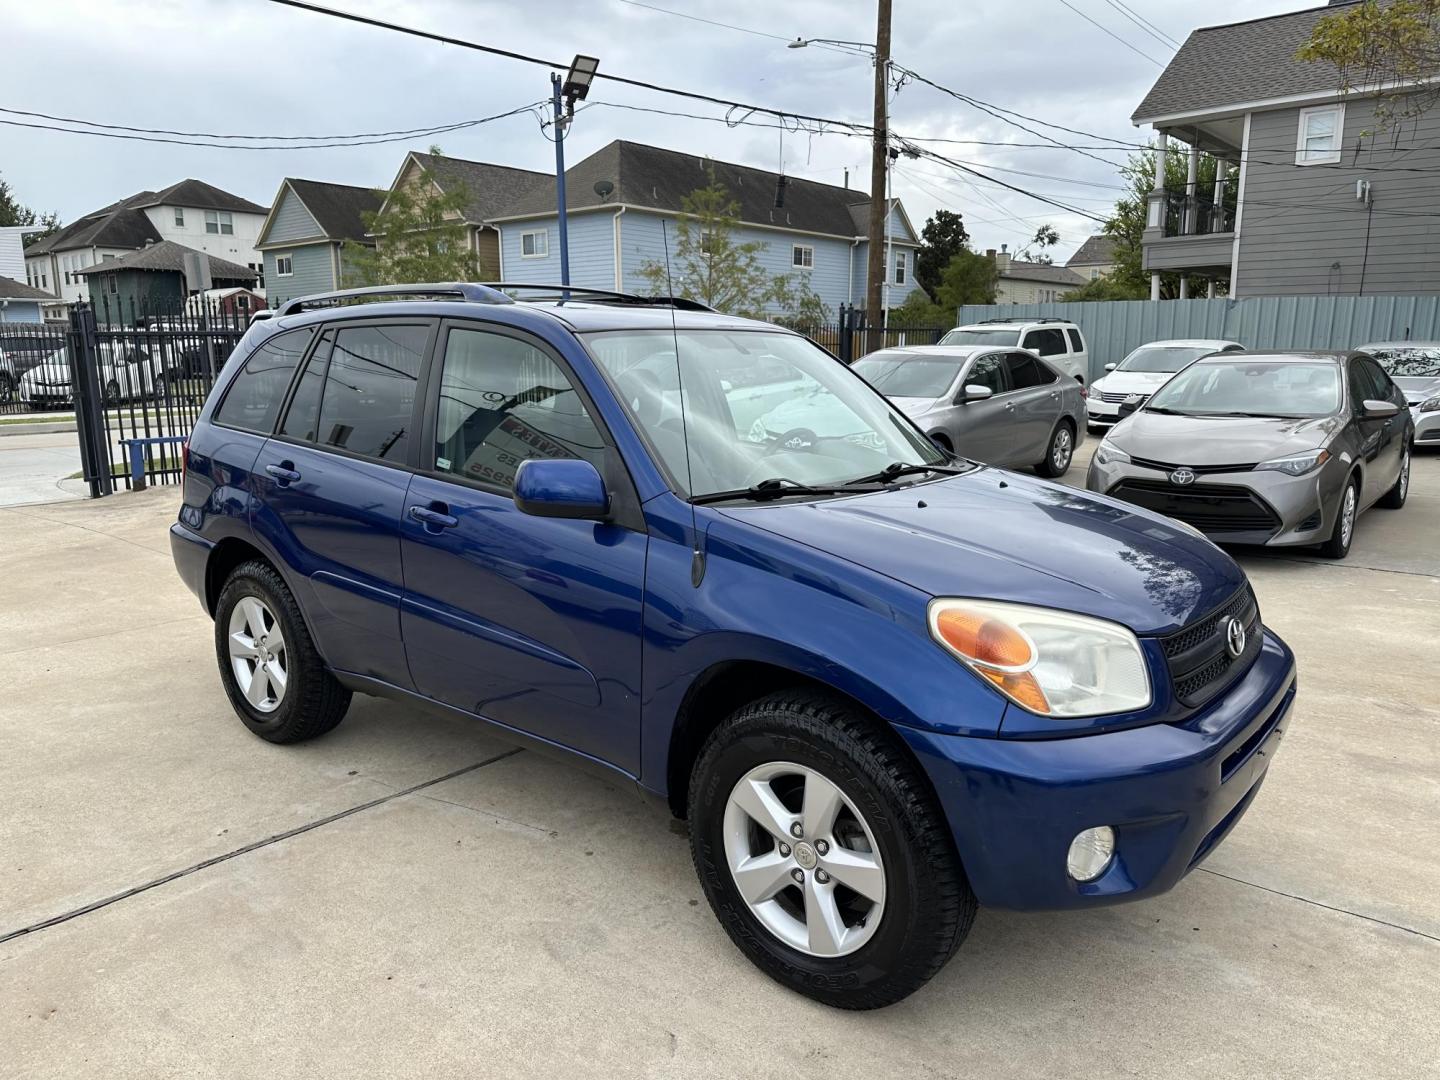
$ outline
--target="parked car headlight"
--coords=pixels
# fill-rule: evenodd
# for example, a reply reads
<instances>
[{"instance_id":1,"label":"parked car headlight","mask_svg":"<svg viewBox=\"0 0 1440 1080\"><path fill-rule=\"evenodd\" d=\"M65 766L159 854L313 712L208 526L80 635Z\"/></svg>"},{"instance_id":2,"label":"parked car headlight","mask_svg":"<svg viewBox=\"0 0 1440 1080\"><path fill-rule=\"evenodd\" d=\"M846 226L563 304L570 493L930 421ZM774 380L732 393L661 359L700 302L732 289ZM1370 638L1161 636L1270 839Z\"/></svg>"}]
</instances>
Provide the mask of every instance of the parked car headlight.
<instances>
[{"instance_id":1,"label":"parked car headlight","mask_svg":"<svg viewBox=\"0 0 1440 1080\"><path fill-rule=\"evenodd\" d=\"M1293 476L1301 476L1323 465L1331 456L1328 450L1321 448L1300 454L1274 459L1260 463L1255 466L1255 471L1280 471Z\"/></svg>"},{"instance_id":2,"label":"parked car headlight","mask_svg":"<svg viewBox=\"0 0 1440 1080\"><path fill-rule=\"evenodd\" d=\"M1147 668L1137 639L1130 630L1112 622L1055 610L1009 603L964 599L936 599L929 605L929 624L933 639L1017 704L1033 713L1060 719L1136 711L1149 706L1152 697Z\"/></svg>"},{"instance_id":3,"label":"parked car headlight","mask_svg":"<svg viewBox=\"0 0 1440 1080\"><path fill-rule=\"evenodd\" d=\"M1095 452L1095 462L1101 465L1120 464L1130 463L1131 459L1128 454L1107 440L1102 442Z\"/></svg>"},{"instance_id":4,"label":"parked car headlight","mask_svg":"<svg viewBox=\"0 0 1440 1080\"><path fill-rule=\"evenodd\" d=\"M1436 396L1421 402L1418 406L1418 411L1422 413L1440 411L1440 396Z\"/></svg>"}]
</instances>

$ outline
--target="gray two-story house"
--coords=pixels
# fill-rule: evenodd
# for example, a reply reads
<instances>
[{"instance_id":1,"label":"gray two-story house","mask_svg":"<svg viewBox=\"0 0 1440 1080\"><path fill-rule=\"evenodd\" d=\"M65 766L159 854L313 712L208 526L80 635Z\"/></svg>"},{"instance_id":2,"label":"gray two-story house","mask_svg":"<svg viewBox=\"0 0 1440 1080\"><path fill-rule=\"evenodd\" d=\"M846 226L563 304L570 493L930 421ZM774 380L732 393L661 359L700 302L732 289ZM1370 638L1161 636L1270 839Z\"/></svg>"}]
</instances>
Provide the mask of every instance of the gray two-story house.
<instances>
[{"instance_id":1,"label":"gray two-story house","mask_svg":"<svg viewBox=\"0 0 1440 1080\"><path fill-rule=\"evenodd\" d=\"M1422 294L1440 293L1440 110L1431 110L1381 131L1372 87L1344 93L1335 67L1294 59L1321 17L1350 5L1332 2L1329 6L1197 30L1190 35L1131 117L1136 125L1153 127L1158 144L1185 162L1187 180L1182 189L1166 188L1163 168L1157 168L1143 240L1143 267L1152 274L1152 299L1160 299L1161 273L1180 274L1180 296L1212 295L1226 287L1230 296ZM1215 182L1200 184L1202 154L1216 159Z\"/></svg>"}]
</instances>

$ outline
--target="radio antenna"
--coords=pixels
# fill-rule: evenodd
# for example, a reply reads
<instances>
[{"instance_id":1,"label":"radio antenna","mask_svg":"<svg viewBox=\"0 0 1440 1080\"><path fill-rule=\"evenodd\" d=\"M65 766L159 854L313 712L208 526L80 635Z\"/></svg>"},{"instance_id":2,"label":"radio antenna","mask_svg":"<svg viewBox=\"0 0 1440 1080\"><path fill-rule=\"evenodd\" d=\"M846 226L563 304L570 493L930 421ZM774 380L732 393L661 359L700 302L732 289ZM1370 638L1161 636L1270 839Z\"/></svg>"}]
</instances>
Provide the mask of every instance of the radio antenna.
<instances>
[{"instance_id":1,"label":"radio antenna","mask_svg":"<svg viewBox=\"0 0 1440 1080\"><path fill-rule=\"evenodd\" d=\"M688 421L678 334L676 308L673 302L675 293L671 272L668 236L668 223L662 218L662 236L664 251L667 288L671 301L670 310L672 324L672 339L674 346L682 437L685 456L687 495L692 522L691 544L692 548L691 582L693 587L698 588L703 579L705 571L705 558L700 543L697 514L694 501L693 474L688 437Z\"/></svg>"}]
</instances>

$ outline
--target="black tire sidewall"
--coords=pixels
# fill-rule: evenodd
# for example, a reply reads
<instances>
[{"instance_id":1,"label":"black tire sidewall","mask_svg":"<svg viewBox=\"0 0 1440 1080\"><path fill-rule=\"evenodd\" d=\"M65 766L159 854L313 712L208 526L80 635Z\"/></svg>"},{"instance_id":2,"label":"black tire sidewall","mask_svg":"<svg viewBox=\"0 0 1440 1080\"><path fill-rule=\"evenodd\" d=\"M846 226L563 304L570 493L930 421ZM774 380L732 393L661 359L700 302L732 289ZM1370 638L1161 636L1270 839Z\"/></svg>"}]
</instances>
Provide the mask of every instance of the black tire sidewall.
<instances>
[{"instance_id":1,"label":"black tire sidewall","mask_svg":"<svg viewBox=\"0 0 1440 1080\"><path fill-rule=\"evenodd\" d=\"M1335 523L1331 536L1322 546L1322 553L1327 557L1338 560L1347 557L1355 535L1360 514L1359 505L1359 496L1360 482L1358 476L1352 476L1340 493ZM1354 488L1356 495L1356 508L1348 542L1342 542L1343 532L1343 508L1346 491Z\"/></svg>"},{"instance_id":2,"label":"black tire sidewall","mask_svg":"<svg viewBox=\"0 0 1440 1080\"><path fill-rule=\"evenodd\" d=\"M890 977L897 968L908 966L914 946L914 929L926 922L920 899L919 866L905 831L903 810L889 799L862 763L841 748L757 723L748 723L737 735L703 756L690 806L692 841L698 873L711 906L732 939L755 963L774 977L825 1001L830 994L854 994ZM881 924L870 940L853 953L831 959L811 956L786 946L758 921L734 884L724 846L724 818L729 795L740 778L757 765L778 761L792 762L815 770L837 785L858 809L874 836L885 871L886 898Z\"/></svg>"},{"instance_id":3,"label":"black tire sidewall","mask_svg":"<svg viewBox=\"0 0 1440 1080\"><path fill-rule=\"evenodd\" d=\"M225 691L242 722L254 733L268 739L284 740L294 722L304 696L302 692L303 681L313 675L307 668L301 636L307 631L296 621L294 601L286 591L282 596L267 578L273 574L258 571L250 566L244 566L234 573L226 583L216 606L215 635L217 659ZM236 604L249 595L261 600L280 624L286 645L286 691L278 708L269 713L259 712L246 699L235 678L228 650L229 621Z\"/></svg>"},{"instance_id":4,"label":"black tire sidewall","mask_svg":"<svg viewBox=\"0 0 1440 1080\"><path fill-rule=\"evenodd\" d=\"M1061 431L1071 431L1070 426L1065 420L1061 420L1056 425L1046 445L1045 456L1036 467L1037 471L1048 478L1057 478L1067 472L1074 461L1075 446L1076 436L1071 432L1071 447L1065 470L1058 470L1054 464L1054 455L1057 441Z\"/></svg>"}]
</instances>

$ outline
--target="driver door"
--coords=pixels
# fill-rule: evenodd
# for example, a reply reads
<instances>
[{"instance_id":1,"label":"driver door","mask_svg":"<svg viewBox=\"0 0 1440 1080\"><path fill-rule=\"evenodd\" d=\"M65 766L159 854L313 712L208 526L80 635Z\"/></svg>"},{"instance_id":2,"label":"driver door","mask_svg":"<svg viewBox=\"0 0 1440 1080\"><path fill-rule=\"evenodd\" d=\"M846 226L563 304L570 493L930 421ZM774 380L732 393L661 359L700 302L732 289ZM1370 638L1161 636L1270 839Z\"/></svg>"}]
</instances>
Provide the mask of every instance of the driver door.
<instances>
[{"instance_id":1,"label":"driver door","mask_svg":"<svg viewBox=\"0 0 1440 1080\"><path fill-rule=\"evenodd\" d=\"M1003 463L1013 438L1013 403L1010 399L1010 383L1003 353L989 353L975 358L964 373L956 396L955 451L962 456L986 463ZM982 400L965 401L965 386L978 385L991 389L992 397Z\"/></svg>"}]
</instances>

